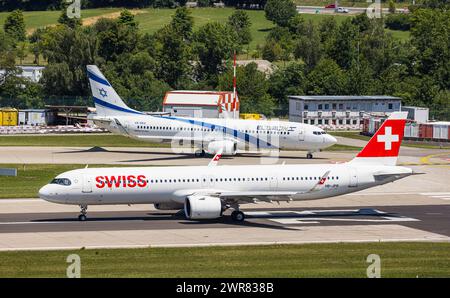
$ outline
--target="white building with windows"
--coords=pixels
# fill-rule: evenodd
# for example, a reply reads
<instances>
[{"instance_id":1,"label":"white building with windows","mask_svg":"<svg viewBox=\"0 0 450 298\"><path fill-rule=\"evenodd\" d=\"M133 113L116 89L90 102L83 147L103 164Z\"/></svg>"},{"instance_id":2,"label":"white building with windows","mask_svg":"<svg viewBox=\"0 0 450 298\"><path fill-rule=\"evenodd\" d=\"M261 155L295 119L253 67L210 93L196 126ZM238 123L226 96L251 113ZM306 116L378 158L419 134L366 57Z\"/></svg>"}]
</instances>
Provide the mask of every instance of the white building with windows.
<instances>
[{"instance_id":1,"label":"white building with windows","mask_svg":"<svg viewBox=\"0 0 450 298\"><path fill-rule=\"evenodd\" d=\"M338 130L357 130L362 129L363 119L372 115L385 116L395 111L401 111L401 99L397 97L387 96L289 96L289 120L295 122L300 122L315 125L325 129Z\"/></svg>"}]
</instances>

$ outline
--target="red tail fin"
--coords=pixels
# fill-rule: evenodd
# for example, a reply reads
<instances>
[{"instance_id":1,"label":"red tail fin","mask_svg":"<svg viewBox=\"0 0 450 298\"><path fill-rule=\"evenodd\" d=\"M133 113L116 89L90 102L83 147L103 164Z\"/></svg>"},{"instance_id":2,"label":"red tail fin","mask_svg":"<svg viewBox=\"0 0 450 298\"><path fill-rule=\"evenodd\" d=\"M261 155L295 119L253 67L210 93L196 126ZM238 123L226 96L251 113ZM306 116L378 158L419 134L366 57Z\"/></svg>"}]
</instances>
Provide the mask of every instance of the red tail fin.
<instances>
[{"instance_id":1,"label":"red tail fin","mask_svg":"<svg viewBox=\"0 0 450 298\"><path fill-rule=\"evenodd\" d=\"M388 165L395 165L398 157L400 147L403 137L407 114L407 112L393 112L390 116L382 125L370 140L366 146L359 152L357 156L352 162L366 162Z\"/></svg>"}]
</instances>

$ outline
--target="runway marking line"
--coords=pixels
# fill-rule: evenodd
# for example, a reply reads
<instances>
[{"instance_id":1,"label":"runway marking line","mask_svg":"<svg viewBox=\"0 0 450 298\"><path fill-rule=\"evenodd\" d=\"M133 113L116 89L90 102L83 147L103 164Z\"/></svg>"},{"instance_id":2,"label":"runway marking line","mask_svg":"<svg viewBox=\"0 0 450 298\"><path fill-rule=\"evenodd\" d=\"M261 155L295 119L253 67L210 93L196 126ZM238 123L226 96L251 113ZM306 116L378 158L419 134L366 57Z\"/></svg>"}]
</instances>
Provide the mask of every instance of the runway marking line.
<instances>
[{"instance_id":1,"label":"runway marking line","mask_svg":"<svg viewBox=\"0 0 450 298\"><path fill-rule=\"evenodd\" d=\"M434 193L432 192L428 193L422 193L420 194L431 198L435 198L443 200L450 201L450 192L436 192Z\"/></svg>"},{"instance_id":2,"label":"runway marking line","mask_svg":"<svg viewBox=\"0 0 450 298\"><path fill-rule=\"evenodd\" d=\"M434 164L429 161L430 157L431 158L442 156L449 155L450 153L450 152L444 152L446 153L441 153L428 155L424 157L420 158L420 163L422 164L431 165ZM445 163L444 165L446 165Z\"/></svg>"},{"instance_id":3,"label":"runway marking line","mask_svg":"<svg viewBox=\"0 0 450 298\"><path fill-rule=\"evenodd\" d=\"M353 222L387 223L396 222L408 222L421 221L418 219L402 216L395 217L393 216L384 216L386 212L374 209L370 209L371 213L366 213L360 209L351 209L347 210L319 210L297 211L262 211L246 212L247 215L252 216L273 216L272 218L266 217L262 218L282 224L318 224L322 221ZM347 213L354 213L355 216L379 216L375 219L342 218L326 218L327 214L335 212L345 213L341 215L346 217ZM299 216L299 217L282 218L286 214L294 214ZM316 217L309 217L299 218L306 215L316 215ZM335 216L339 216L339 214L334 214Z\"/></svg>"}]
</instances>

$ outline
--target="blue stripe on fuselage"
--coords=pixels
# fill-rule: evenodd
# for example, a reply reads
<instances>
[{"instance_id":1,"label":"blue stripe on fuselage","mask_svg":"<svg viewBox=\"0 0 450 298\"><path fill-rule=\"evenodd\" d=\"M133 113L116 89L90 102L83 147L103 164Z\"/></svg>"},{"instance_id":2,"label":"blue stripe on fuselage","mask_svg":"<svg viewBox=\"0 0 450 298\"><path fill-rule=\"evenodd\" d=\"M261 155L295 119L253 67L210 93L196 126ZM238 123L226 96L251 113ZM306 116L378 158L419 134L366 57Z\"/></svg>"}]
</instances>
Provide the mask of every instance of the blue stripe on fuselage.
<instances>
[{"instance_id":1,"label":"blue stripe on fuselage","mask_svg":"<svg viewBox=\"0 0 450 298\"><path fill-rule=\"evenodd\" d=\"M225 133L243 141L246 142L255 144L259 149L260 147L260 139L256 137L250 135L244 132L244 136L237 130L218 125L205 122L196 121L196 120L180 118L169 116L156 116L164 119L173 120L184 122L203 127L210 129L213 131L217 128ZM266 142L268 146L273 148L276 149L276 147L271 144Z\"/></svg>"},{"instance_id":2,"label":"blue stripe on fuselage","mask_svg":"<svg viewBox=\"0 0 450 298\"><path fill-rule=\"evenodd\" d=\"M244 135L237 130L218 125L205 122L198 121L191 119L187 119L175 117L169 116L171 117L165 116L157 116L147 115L153 117L159 117L163 119L174 120L183 122L198 126L205 127L211 130L211 131L215 131L216 128L226 134L233 136L234 138L243 140L246 143L250 143L255 144L260 149L260 139L256 137L252 136L245 132ZM102 100L98 98L94 97L94 103L115 110L132 114L145 115L145 114L138 111L120 107ZM275 149L276 147L267 142L267 146Z\"/></svg>"}]
</instances>

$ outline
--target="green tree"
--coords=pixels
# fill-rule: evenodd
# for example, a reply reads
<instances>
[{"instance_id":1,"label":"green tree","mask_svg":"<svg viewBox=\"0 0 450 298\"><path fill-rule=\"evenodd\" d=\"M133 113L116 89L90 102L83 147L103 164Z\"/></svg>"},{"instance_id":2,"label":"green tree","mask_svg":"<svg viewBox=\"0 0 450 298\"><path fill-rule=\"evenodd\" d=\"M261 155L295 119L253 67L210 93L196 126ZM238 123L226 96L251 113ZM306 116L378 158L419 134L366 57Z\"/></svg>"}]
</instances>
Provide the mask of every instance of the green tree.
<instances>
[{"instance_id":1,"label":"green tree","mask_svg":"<svg viewBox=\"0 0 450 298\"><path fill-rule=\"evenodd\" d=\"M22 11L20 10L15 10L9 14L6 19L3 27L6 34L12 38L19 41L24 41L26 40L26 36L25 23Z\"/></svg>"},{"instance_id":2,"label":"green tree","mask_svg":"<svg viewBox=\"0 0 450 298\"><path fill-rule=\"evenodd\" d=\"M119 24L121 24L137 29L138 27L138 22L136 21L134 16L129 10L125 9L123 10L122 10L118 19Z\"/></svg>"},{"instance_id":3,"label":"green tree","mask_svg":"<svg viewBox=\"0 0 450 298\"><path fill-rule=\"evenodd\" d=\"M293 36L290 32L288 28L284 27L277 26L270 31L266 38L266 45L263 49L263 56L268 57L269 58L263 58L270 61L281 60L287 61L291 59L294 48L294 41ZM279 51L279 47L281 47L281 51ZM270 57L273 53L273 58ZM269 60L273 59L275 60Z\"/></svg>"},{"instance_id":4,"label":"green tree","mask_svg":"<svg viewBox=\"0 0 450 298\"><path fill-rule=\"evenodd\" d=\"M319 27L320 39L324 47L327 48L327 46L333 39L338 29L338 25L336 21L335 17L329 17L322 19L319 24Z\"/></svg>"},{"instance_id":5,"label":"green tree","mask_svg":"<svg viewBox=\"0 0 450 298\"><path fill-rule=\"evenodd\" d=\"M262 49L262 58L271 62L277 61L282 59L283 55L283 49L279 43L273 40L268 40L264 45Z\"/></svg>"},{"instance_id":6,"label":"green tree","mask_svg":"<svg viewBox=\"0 0 450 298\"><path fill-rule=\"evenodd\" d=\"M284 110L288 110L288 95L304 94L305 90L306 83L305 70L305 65L301 62L294 61L289 63L284 67L279 68L275 70L269 79L269 88L268 92L278 103L280 107Z\"/></svg>"},{"instance_id":7,"label":"green tree","mask_svg":"<svg viewBox=\"0 0 450 298\"><path fill-rule=\"evenodd\" d=\"M431 106L431 114L434 119L442 120L446 121L450 121L450 90L446 89L448 90L440 90L436 95Z\"/></svg>"},{"instance_id":8,"label":"green tree","mask_svg":"<svg viewBox=\"0 0 450 298\"><path fill-rule=\"evenodd\" d=\"M250 18L247 12L243 10L236 10L228 19L228 24L234 29L237 34L238 38L238 43L242 45L247 45L251 42L252 38L250 30L251 24Z\"/></svg>"},{"instance_id":9,"label":"green tree","mask_svg":"<svg viewBox=\"0 0 450 298\"><path fill-rule=\"evenodd\" d=\"M330 47L328 49L328 56L335 60L339 66L343 68L348 69L352 61L356 57L358 49L358 28L352 23L350 19L345 19L341 24L334 37Z\"/></svg>"},{"instance_id":10,"label":"green tree","mask_svg":"<svg viewBox=\"0 0 450 298\"><path fill-rule=\"evenodd\" d=\"M264 8L266 17L267 19L272 21L278 25L284 27L288 25L291 18L298 14L297 13L296 6L292 0L268 0Z\"/></svg>"},{"instance_id":11,"label":"green tree","mask_svg":"<svg viewBox=\"0 0 450 298\"><path fill-rule=\"evenodd\" d=\"M412 19L411 36L412 34L411 42L417 49L418 58L416 56L419 74L432 76L439 85L444 89L450 89L450 10L422 9L417 9L413 14Z\"/></svg>"},{"instance_id":12,"label":"green tree","mask_svg":"<svg viewBox=\"0 0 450 298\"><path fill-rule=\"evenodd\" d=\"M240 111L243 113L261 113L268 116L272 116L274 113L275 104L273 98L268 93L269 84L265 74L257 69L257 64L252 62L244 66L239 66L237 69L237 92L239 96L240 104ZM233 72L231 67L229 67L228 71L220 76L218 86L219 90L232 90L232 82Z\"/></svg>"},{"instance_id":13,"label":"green tree","mask_svg":"<svg viewBox=\"0 0 450 298\"><path fill-rule=\"evenodd\" d=\"M371 68L369 63L362 57L353 61L347 73L348 79L347 84L347 94L354 95L365 95L374 94L373 90L375 86L374 79L373 71Z\"/></svg>"},{"instance_id":14,"label":"green tree","mask_svg":"<svg viewBox=\"0 0 450 298\"><path fill-rule=\"evenodd\" d=\"M58 23L65 25L73 29L82 25L82 21L81 18L75 17L69 17L67 10L68 7L70 3L66 3L66 1L61 1L61 13L59 18L58 19Z\"/></svg>"},{"instance_id":15,"label":"green tree","mask_svg":"<svg viewBox=\"0 0 450 298\"><path fill-rule=\"evenodd\" d=\"M153 73L154 67L154 61L147 52L141 52L134 54L126 53L118 57L118 61L110 62L103 66L103 72L118 93L130 107L144 111L161 111L162 105L162 99L167 91L171 89L169 85L162 81L157 79Z\"/></svg>"},{"instance_id":16,"label":"green tree","mask_svg":"<svg viewBox=\"0 0 450 298\"><path fill-rule=\"evenodd\" d=\"M291 33L295 36L296 35L303 35L305 30L305 21L302 15L301 14L297 14L289 20L288 24L288 28Z\"/></svg>"},{"instance_id":17,"label":"green tree","mask_svg":"<svg viewBox=\"0 0 450 298\"><path fill-rule=\"evenodd\" d=\"M116 20L108 19L99 19L92 28L94 36L98 45L98 54L107 61L115 61L120 54L127 53L135 53L138 49L140 38L138 30L132 27L120 23Z\"/></svg>"},{"instance_id":18,"label":"green tree","mask_svg":"<svg viewBox=\"0 0 450 298\"><path fill-rule=\"evenodd\" d=\"M195 34L195 50L199 58L198 73L199 78L209 80L213 86L217 78L217 74L221 73L225 68L223 62L232 57L233 52L238 50L237 39L238 39L237 35L230 26L216 22L212 22L202 26L201 26Z\"/></svg>"},{"instance_id":19,"label":"green tree","mask_svg":"<svg viewBox=\"0 0 450 298\"><path fill-rule=\"evenodd\" d=\"M357 26L359 30L359 32L364 32L370 29L371 25L370 19L367 15L367 13L361 13L356 16L351 20L352 24Z\"/></svg>"},{"instance_id":20,"label":"green tree","mask_svg":"<svg viewBox=\"0 0 450 298\"><path fill-rule=\"evenodd\" d=\"M396 8L395 3L393 0L389 0L389 4L388 2L389 7L388 9L389 13L394 14L396 12Z\"/></svg>"},{"instance_id":21,"label":"green tree","mask_svg":"<svg viewBox=\"0 0 450 298\"><path fill-rule=\"evenodd\" d=\"M190 11L185 7L181 7L176 9L174 16L173 16L170 24L173 29L186 40L190 40L192 35L194 22Z\"/></svg>"},{"instance_id":22,"label":"green tree","mask_svg":"<svg viewBox=\"0 0 450 298\"><path fill-rule=\"evenodd\" d=\"M299 37L296 44L294 52L294 56L297 58L301 58L306 64L309 70L310 69L314 68L317 63L320 59L322 55L322 45L320 41L320 35L316 27L312 21L309 21L304 27L304 34Z\"/></svg>"},{"instance_id":23,"label":"green tree","mask_svg":"<svg viewBox=\"0 0 450 298\"><path fill-rule=\"evenodd\" d=\"M168 25L156 32L155 40L156 39L155 49L157 59L159 62L158 73L158 77L169 84L172 88L182 88L184 87L192 72L192 67L190 62L192 58L191 47L184 39L182 34L178 34L180 28Z\"/></svg>"},{"instance_id":24,"label":"green tree","mask_svg":"<svg viewBox=\"0 0 450 298\"><path fill-rule=\"evenodd\" d=\"M14 82L10 83L15 77L19 71L15 66L16 54L14 46L15 40L3 31L0 31L0 67L4 72L0 74L0 97L5 97L14 92L9 91L12 89L14 89L18 86Z\"/></svg>"},{"instance_id":25,"label":"green tree","mask_svg":"<svg viewBox=\"0 0 450 298\"><path fill-rule=\"evenodd\" d=\"M23 64L23 60L27 57L28 51L28 47L26 42L19 42L17 45L16 50L17 56L19 59L20 64Z\"/></svg>"},{"instance_id":26,"label":"green tree","mask_svg":"<svg viewBox=\"0 0 450 298\"><path fill-rule=\"evenodd\" d=\"M97 58L96 35L86 29L81 28L72 29L65 26L56 26L48 29L48 33L44 35L42 43L43 56L47 59L48 64L44 71L41 81L44 87L44 92L49 95L68 95L72 96L89 95L89 90L88 82L86 78L86 64L97 64Z\"/></svg>"},{"instance_id":27,"label":"green tree","mask_svg":"<svg viewBox=\"0 0 450 298\"><path fill-rule=\"evenodd\" d=\"M306 90L308 94L319 95L335 95L346 94L347 80L345 73L334 60L323 58L318 63L314 69L307 75L307 85Z\"/></svg>"}]
</instances>

